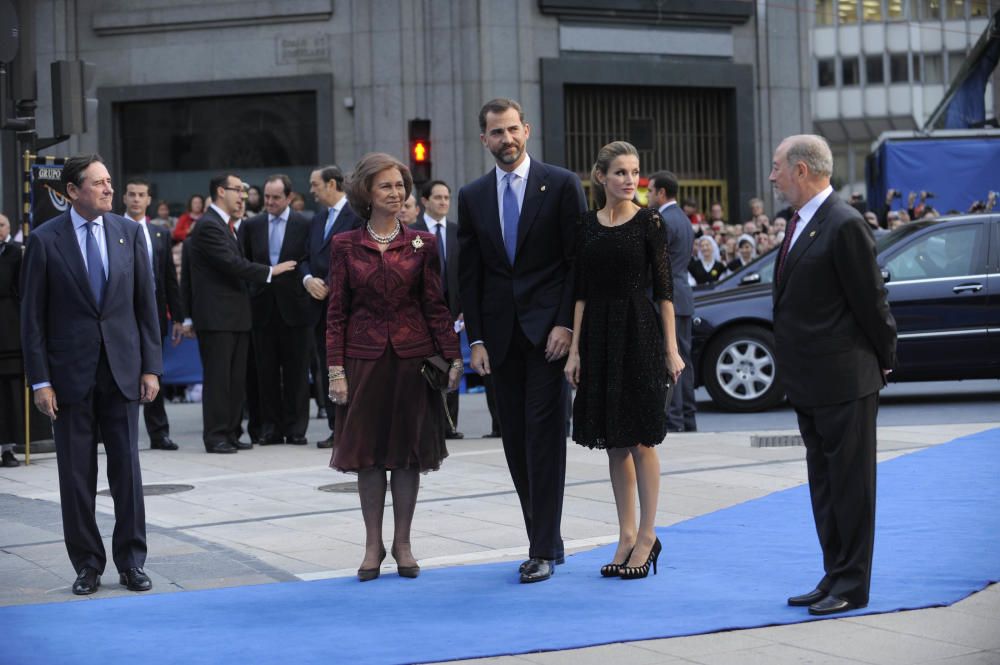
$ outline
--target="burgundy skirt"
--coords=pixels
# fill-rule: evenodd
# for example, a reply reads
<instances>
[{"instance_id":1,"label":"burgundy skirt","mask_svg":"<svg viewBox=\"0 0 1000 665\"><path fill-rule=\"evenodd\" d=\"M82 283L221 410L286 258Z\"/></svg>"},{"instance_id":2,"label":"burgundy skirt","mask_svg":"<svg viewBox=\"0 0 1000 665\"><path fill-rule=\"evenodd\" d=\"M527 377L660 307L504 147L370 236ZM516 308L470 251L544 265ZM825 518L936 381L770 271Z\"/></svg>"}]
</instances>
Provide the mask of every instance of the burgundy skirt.
<instances>
[{"instance_id":1,"label":"burgundy skirt","mask_svg":"<svg viewBox=\"0 0 1000 665\"><path fill-rule=\"evenodd\" d=\"M348 404L336 406L333 453L330 466L340 471L351 472L372 469L410 469L426 472L438 469L442 461L448 454L445 443L444 408L440 394L432 389L420 373L422 358L403 359L398 357L389 344L384 354L377 360L346 358L345 363L348 385Z\"/></svg>"}]
</instances>

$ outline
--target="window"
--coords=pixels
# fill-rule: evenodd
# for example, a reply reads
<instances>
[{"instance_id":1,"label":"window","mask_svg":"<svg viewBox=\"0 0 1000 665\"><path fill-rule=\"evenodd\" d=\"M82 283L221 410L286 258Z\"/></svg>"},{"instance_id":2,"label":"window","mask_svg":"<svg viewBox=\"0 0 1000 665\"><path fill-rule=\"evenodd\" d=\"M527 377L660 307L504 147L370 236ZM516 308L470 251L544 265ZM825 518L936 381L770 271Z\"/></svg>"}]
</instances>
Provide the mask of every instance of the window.
<instances>
[{"instance_id":1,"label":"window","mask_svg":"<svg viewBox=\"0 0 1000 665\"><path fill-rule=\"evenodd\" d=\"M870 85L875 84L881 84L885 82L884 69L884 59L882 55L870 55L865 57L866 75L866 83Z\"/></svg>"},{"instance_id":2,"label":"window","mask_svg":"<svg viewBox=\"0 0 1000 665\"><path fill-rule=\"evenodd\" d=\"M955 51L947 53L948 68L947 75L950 82L954 81L958 73L966 58L966 55L964 51Z\"/></svg>"},{"instance_id":3,"label":"window","mask_svg":"<svg viewBox=\"0 0 1000 665\"><path fill-rule=\"evenodd\" d=\"M888 18L890 21L897 20L903 20L906 18L904 8L903 0L888 0L887 9Z\"/></svg>"},{"instance_id":4,"label":"window","mask_svg":"<svg viewBox=\"0 0 1000 665\"><path fill-rule=\"evenodd\" d=\"M917 18L922 21L941 20L941 0L914 0L917 7Z\"/></svg>"},{"instance_id":5,"label":"window","mask_svg":"<svg viewBox=\"0 0 1000 665\"><path fill-rule=\"evenodd\" d=\"M887 262L886 267L890 274L893 283L908 280L954 277L973 274L974 261L977 254L976 236L980 225L971 225L939 231L929 235L913 243Z\"/></svg>"},{"instance_id":6,"label":"window","mask_svg":"<svg viewBox=\"0 0 1000 665\"><path fill-rule=\"evenodd\" d=\"M818 60L818 83L819 87L834 87L836 83L835 76L835 68L833 59Z\"/></svg>"},{"instance_id":7,"label":"window","mask_svg":"<svg viewBox=\"0 0 1000 665\"><path fill-rule=\"evenodd\" d=\"M882 4L881 0L868 0L862 2L861 6L862 14L862 18L864 22L880 22L883 20L882 9Z\"/></svg>"},{"instance_id":8,"label":"window","mask_svg":"<svg viewBox=\"0 0 1000 665\"><path fill-rule=\"evenodd\" d=\"M834 4L834 0L816 0L815 7L815 17L816 25L823 26L833 25Z\"/></svg>"},{"instance_id":9,"label":"window","mask_svg":"<svg viewBox=\"0 0 1000 665\"><path fill-rule=\"evenodd\" d=\"M856 0L840 0L838 4L838 16L840 24L853 24L858 22L858 4Z\"/></svg>"},{"instance_id":10,"label":"window","mask_svg":"<svg viewBox=\"0 0 1000 665\"><path fill-rule=\"evenodd\" d=\"M922 79L921 65L921 61L918 55L914 53L912 63L913 70L912 79L915 82L920 82Z\"/></svg>"},{"instance_id":11,"label":"window","mask_svg":"<svg viewBox=\"0 0 1000 665\"><path fill-rule=\"evenodd\" d=\"M965 16L965 0L945 0L945 18L949 20L964 20Z\"/></svg>"},{"instance_id":12,"label":"window","mask_svg":"<svg viewBox=\"0 0 1000 665\"><path fill-rule=\"evenodd\" d=\"M858 57L846 57L842 59L842 86L856 86L860 84L859 65Z\"/></svg>"},{"instance_id":13,"label":"window","mask_svg":"<svg viewBox=\"0 0 1000 665\"><path fill-rule=\"evenodd\" d=\"M990 16L988 4L988 0L971 0L970 5L970 18L987 18Z\"/></svg>"},{"instance_id":14,"label":"window","mask_svg":"<svg viewBox=\"0 0 1000 665\"><path fill-rule=\"evenodd\" d=\"M908 58L907 54L891 54L889 57L890 83L904 83L909 82L908 63Z\"/></svg>"},{"instance_id":15,"label":"window","mask_svg":"<svg viewBox=\"0 0 1000 665\"><path fill-rule=\"evenodd\" d=\"M923 57L923 83L928 84L944 84L944 68L943 59L940 54L925 54Z\"/></svg>"}]
</instances>

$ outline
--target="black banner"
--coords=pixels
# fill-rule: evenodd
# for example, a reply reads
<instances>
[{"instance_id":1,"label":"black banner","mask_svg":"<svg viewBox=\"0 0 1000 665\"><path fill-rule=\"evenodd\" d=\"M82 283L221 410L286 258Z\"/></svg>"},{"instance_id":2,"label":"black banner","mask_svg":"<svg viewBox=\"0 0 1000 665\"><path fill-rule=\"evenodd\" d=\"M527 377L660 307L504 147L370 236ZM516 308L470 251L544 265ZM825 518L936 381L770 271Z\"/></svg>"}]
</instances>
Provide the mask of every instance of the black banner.
<instances>
[{"instance_id":1,"label":"black banner","mask_svg":"<svg viewBox=\"0 0 1000 665\"><path fill-rule=\"evenodd\" d=\"M60 180L63 166L60 158L59 163L43 164L32 164L30 172L30 197L29 220L32 229L68 210L70 203L66 197Z\"/></svg>"}]
</instances>

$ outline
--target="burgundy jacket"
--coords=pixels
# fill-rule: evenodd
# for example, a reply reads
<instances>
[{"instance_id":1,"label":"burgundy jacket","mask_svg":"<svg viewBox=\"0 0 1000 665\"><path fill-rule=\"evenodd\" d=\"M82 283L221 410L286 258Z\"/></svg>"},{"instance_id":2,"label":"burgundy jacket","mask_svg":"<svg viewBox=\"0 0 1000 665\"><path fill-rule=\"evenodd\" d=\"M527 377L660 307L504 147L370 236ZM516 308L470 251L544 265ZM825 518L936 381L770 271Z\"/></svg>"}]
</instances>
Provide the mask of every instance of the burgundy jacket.
<instances>
[{"instance_id":1,"label":"burgundy jacket","mask_svg":"<svg viewBox=\"0 0 1000 665\"><path fill-rule=\"evenodd\" d=\"M327 338L327 358L329 366L344 365L344 358L375 359L381 357L389 343L399 358L425 357L439 353L447 359L461 358L458 336L453 329L453 321L443 296L436 239L432 234L403 227L399 235L382 253L363 227L333 236L331 243Z\"/></svg>"}]
</instances>

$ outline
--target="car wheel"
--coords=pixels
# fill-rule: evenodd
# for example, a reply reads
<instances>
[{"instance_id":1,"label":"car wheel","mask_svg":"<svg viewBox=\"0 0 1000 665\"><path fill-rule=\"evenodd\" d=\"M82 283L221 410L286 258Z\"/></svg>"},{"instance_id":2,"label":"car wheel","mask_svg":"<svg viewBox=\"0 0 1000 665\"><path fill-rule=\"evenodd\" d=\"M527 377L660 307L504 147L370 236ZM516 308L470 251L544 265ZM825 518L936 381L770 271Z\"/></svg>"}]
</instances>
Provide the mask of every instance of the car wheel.
<instances>
[{"instance_id":1,"label":"car wheel","mask_svg":"<svg viewBox=\"0 0 1000 665\"><path fill-rule=\"evenodd\" d=\"M702 365L703 383L717 406L726 411L747 412L760 411L774 406L781 402L784 396L777 382L777 368L774 351L774 341L772 331L756 326L739 326L721 333L708 344Z\"/></svg>"}]
</instances>

